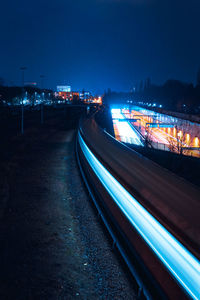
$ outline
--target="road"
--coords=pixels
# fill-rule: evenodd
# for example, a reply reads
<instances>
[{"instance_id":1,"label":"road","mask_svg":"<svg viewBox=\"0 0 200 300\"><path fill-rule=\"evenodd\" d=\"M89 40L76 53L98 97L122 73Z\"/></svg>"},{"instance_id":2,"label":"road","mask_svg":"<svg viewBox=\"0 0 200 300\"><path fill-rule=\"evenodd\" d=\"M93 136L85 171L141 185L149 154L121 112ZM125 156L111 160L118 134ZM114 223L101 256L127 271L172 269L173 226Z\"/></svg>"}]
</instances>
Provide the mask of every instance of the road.
<instances>
[{"instance_id":1,"label":"road","mask_svg":"<svg viewBox=\"0 0 200 300\"><path fill-rule=\"evenodd\" d=\"M199 291L197 288L200 277L199 248L200 242L199 227L200 229L199 215L200 205L199 200L200 194L200 190L167 170L160 167L117 141L98 127L94 119L90 119L83 123L81 127L81 132L83 137L80 141L81 148L86 160L91 167L93 176L102 183L101 188L104 187L109 195L109 197L104 197L104 202L114 216L116 221L131 243L141 256L145 263L159 282L167 294L179 293L170 279L168 274L166 277L166 271L152 255L147 247L142 243L136 242L137 236L134 232L135 229L143 238L168 269L176 278L194 299L199 299ZM146 236L143 230L146 222L150 222L146 227ZM163 231L162 239L155 237ZM178 299L180 296L174 294L172 299ZM157 247L154 243L157 238ZM189 272L192 265L192 273ZM139 214L140 208L143 213ZM87 163L85 168L88 169ZM133 224L132 228L129 223ZM176 245L171 241L175 241ZM155 227L160 226L160 229ZM171 254L176 250L176 253Z\"/></svg>"},{"instance_id":2,"label":"road","mask_svg":"<svg viewBox=\"0 0 200 300\"><path fill-rule=\"evenodd\" d=\"M140 200L150 211L155 209L158 212L154 212L157 218L163 218L162 222L171 223L171 227L175 226L178 232L184 236L188 236L187 240L191 242L196 249L193 249L195 255L199 256L197 249L200 244L200 235L197 228L200 226L198 212L200 208L199 199L200 190L172 173L155 164L151 161L142 157L137 153L119 143L114 139L105 135L98 127L94 120L89 120L84 125L84 129L86 137L89 141L90 145L107 165L118 174L119 179L123 184L127 184L129 188L134 194L139 195Z\"/></svg>"}]
</instances>

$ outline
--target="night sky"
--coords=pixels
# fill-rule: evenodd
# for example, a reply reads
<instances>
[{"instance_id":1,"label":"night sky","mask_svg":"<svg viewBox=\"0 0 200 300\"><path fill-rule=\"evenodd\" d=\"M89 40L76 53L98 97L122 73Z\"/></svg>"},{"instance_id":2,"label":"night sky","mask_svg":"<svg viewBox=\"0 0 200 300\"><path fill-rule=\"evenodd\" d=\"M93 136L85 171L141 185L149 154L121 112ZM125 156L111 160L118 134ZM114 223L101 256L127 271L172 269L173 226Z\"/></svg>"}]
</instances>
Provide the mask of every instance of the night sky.
<instances>
[{"instance_id":1,"label":"night sky","mask_svg":"<svg viewBox=\"0 0 200 300\"><path fill-rule=\"evenodd\" d=\"M160 84L166 80L172 78L195 83L197 70L200 66L200 0L194 0L88 0L38 0L32 1L14 0L1 2L0 28L1 32L0 55L0 76L7 80L8 84L20 84L20 66L27 66L25 81L35 81L39 83L41 74L46 76L44 83L45 87L55 88L57 84L71 84L73 90L88 89L94 92L102 92L107 88L119 91L126 91L142 79L151 77L152 82Z\"/></svg>"}]
</instances>

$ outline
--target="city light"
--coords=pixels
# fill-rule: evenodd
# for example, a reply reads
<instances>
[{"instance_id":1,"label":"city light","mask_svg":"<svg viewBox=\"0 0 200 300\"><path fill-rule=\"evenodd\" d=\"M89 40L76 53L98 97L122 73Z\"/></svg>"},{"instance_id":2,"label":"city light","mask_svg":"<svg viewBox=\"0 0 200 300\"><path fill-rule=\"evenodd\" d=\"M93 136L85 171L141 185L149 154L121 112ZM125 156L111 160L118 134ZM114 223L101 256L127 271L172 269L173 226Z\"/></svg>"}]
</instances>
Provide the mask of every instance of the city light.
<instances>
[{"instance_id":1,"label":"city light","mask_svg":"<svg viewBox=\"0 0 200 300\"><path fill-rule=\"evenodd\" d=\"M199 141L198 137L195 137L194 140L194 145L195 147L199 147Z\"/></svg>"},{"instance_id":2,"label":"city light","mask_svg":"<svg viewBox=\"0 0 200 300\"><path fill-rule=\"evenodd\" d=\"M186 143L189 144L190 142L190 135L188 134L186 134Z\"/></svg>"},{"instance_id":3,"label":"city light","mask_svg":"<svg viewBox=\"0 0 200 300\"><path fill-rule=\"evenodd\" d=\"M182 138L183 135L182 131L179 131L177 135L179 138Z\"/></svg>"}]
</instances>

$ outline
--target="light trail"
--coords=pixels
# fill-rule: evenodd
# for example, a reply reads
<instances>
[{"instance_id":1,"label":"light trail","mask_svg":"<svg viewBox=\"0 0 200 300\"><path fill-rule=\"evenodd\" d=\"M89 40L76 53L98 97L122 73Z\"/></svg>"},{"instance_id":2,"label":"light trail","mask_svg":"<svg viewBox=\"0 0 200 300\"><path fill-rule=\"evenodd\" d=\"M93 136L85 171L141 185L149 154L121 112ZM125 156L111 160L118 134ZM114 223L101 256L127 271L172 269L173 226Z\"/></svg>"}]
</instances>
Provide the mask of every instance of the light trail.
<instances>
[{"instance_id":1,"label":"light trail","mask_svg":"<svg viewBox=\"0 0 200 300\"><path fill-rule=\"evenodd\" d=\"M120 109L111 109L112 116L114 125L115 132L115 136L120 136L120 140L124 142L125 142L138 145L143 146L143 144L140 139L137 132L135 131L129 123L130 122L126 121L124 116L120 111Z\"/></svg>"},{"instance_id":2,"label":"light trail","mask_svg":"<svg viewBox=\"0 0 200 300\"><path fill-rule=\"evenodd\" d=\"M94 155L88 147L81 136L79 131L78 137L80 146L83 153L89 164L96 175L109 194L130 222L157 256L167 269L169 271L191 298L198 300L200 299L200 262L168 231L122 186L108 171L99 161Z\"/></svg>"}]
</instances>

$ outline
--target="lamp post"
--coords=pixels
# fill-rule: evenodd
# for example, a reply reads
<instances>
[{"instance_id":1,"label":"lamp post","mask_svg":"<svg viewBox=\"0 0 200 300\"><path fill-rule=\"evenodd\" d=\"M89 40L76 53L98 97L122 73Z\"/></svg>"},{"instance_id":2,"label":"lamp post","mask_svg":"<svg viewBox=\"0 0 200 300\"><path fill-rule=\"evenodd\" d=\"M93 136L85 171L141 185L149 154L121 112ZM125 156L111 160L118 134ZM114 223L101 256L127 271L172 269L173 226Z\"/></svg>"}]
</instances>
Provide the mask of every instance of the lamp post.
<instances>
[{"instance_id":1,"label":"lamp post","mask_svg":"<svg viewBox=\"0 0 200 300\"><path fill-rule=\"evenodd\" d=\"M35 103L32 103L36 105L36 101L37 92L35 92L35 100L34 98L35 102L34 100Z\"/></svg>"},{"instance_id":2,"label":"lamp post","mask_svg":"<svg viewBox=\"0 0 200 300\"><path fill-rule=\"evenodd\" d=\"M20 68L22 75L22 96L21 111L21 133L23 136L24 132L24 102L23 104L24 98L24 76L25 70L28 68L24 67L22 67Z\"/></svg>"},{"instance_id":3,"label":"lamp post","mask_svg":"<svg viewBox=\"0 0 200 300\"><path fill-rule=\"evenodd\" d=\"M41 109L41 124L45 123L44 122L44 92L42 92L42 96ZM44 75L40 75L41 81L41 88L43 91L44 78L46 77Z\"/></svg>"},{"instance_id":4,"label":"lamp post","mask_svg":"<svg viewBox=\"0 0 200 300\"><path fill-rule=\"evenodd\" d=\"M41 124L45 123L44 122L44 92L42 92L42 97L41 110Z\"/></svg>"}]
</instances>

